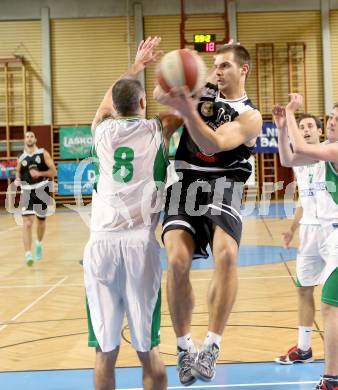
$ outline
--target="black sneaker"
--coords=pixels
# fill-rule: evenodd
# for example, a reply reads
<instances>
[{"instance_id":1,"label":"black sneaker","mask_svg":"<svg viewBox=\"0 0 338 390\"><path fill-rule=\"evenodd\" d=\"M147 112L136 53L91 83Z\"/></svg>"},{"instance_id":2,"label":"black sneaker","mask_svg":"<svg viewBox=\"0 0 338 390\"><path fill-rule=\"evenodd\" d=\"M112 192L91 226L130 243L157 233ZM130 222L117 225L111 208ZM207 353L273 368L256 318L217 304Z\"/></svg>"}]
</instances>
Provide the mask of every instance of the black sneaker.
<instances>
[{"instance_id":1,"label":"black sneaker","mask_svg":"<svg viewBox=\"0 0 338 390\"><path fill-rule=\"evenodd\" d=\"M195 363L192 369L192 375L201 380L208 382L213 380L215 376L216 370L216 362L218 358L219 354L219 348L215 343L209 346L203 346L203 349L199 353Z\"/></svg>"},{"instance_id":2,"label":"black sneaker","mask_svg":"<svg viewBox=\"0 0 338 390\"><path fill-rule=\"evenodd\" d=\"M197 352L190 352L187 350L182 349L179 347L177 347L177 357L178 355L177 369L179 372L179 377L181 384L185 386L189 386L194 383L196 379L192 374L191 370L195 362L197 356Z\"/></svg>"}]
</instances>

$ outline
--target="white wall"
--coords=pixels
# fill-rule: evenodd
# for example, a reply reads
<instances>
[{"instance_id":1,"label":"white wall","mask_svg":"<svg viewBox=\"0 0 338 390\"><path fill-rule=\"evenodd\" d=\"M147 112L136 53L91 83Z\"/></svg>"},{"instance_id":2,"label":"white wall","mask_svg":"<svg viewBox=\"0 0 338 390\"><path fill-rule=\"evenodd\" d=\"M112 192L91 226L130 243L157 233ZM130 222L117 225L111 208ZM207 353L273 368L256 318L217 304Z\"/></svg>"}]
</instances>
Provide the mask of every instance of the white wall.
<instances>
[{"instance_id":1,"label":"white wall","mask_svg":"<svg viewBox=\"0 0 338 390\"><path fill-rule=\"evenodd\" d=\"M40 19L40 8L49 6L51 18L73 18L121 15L126 15L127 5L129 1L129 8L132 12L134 2L142 4L144 15L174 15L180 14L180 0L0 0L0 20L36 19ZM240 12L301 10L320 10L320 0L229 0L236 2L237 10ZM224 0L186 0L186 11L189 13L218 13L223 12ZM338 8L338 0L331 0L331 8Z\"/></svg>"}]
</instances>

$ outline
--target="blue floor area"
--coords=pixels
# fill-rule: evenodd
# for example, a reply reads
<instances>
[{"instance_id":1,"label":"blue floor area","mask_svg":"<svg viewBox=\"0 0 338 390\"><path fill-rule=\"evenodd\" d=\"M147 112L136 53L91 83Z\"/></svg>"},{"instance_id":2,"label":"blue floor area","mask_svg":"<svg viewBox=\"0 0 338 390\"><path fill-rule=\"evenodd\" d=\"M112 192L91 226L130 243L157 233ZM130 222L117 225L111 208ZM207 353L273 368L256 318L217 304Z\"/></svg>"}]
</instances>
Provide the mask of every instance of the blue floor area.
<instances>
[{"instance_id":1,"label":"blue floor area","mask_svg":"<svg viewBox=\"0 0 338 390\"><path fill-rule=\"evenodd\" d=\"M285 249L280 246L267 246L245 245L241 245L239 250L238 263L239 266L252 266L257 265L277 263L285 261L295 260L297 255L297 249L295 248ZM192 269L208 269L213 268L213 262L212 258L210 254L210 249L208 248L209 255L208 259L200 259L194 260L192 265ZM161 254L162 266L163 270L167 270L166 255L164 248L161 248Z\"/></svg>"},{"instance_id":2,"label":"blue floor area","mask_svg":"<svg viewBox=\"0 0 338 390\"><path fill-rule=\"evenodd\" d=\"M198 381L188 388L180 385L177 375L176 368L172 366L167 367L168 379L168 389L197 389L202 390L215 389L260 390L264 389L269 390L313 390L320 377L323 372L324 367L323 362L314 362L316 363L288 366L282 366L272 363L223 364L218 365L217 373L215 379L210 383L206 383ZM82 370L65 370L0 373L0 390L93 390L93 371L88 369ZM135 390L142 389L141 380L141 368L119 368L116 373L117 379L117 389L131 389Z\"/></svg>"},{"instance_id":3,"label":"blue floor area","mask_svg":"<svg viewBox=\"0 0 338 390\"><path fill-rule=\"evenodd\" d=\"M258 203L251 204L251 203L246 204L244 203L241 208L241 213L245 219L255 219L259 218L268 219L276 219L293 218L295 210L296 204L295 202L262 202Z\"/></svg>"}]
</instances>

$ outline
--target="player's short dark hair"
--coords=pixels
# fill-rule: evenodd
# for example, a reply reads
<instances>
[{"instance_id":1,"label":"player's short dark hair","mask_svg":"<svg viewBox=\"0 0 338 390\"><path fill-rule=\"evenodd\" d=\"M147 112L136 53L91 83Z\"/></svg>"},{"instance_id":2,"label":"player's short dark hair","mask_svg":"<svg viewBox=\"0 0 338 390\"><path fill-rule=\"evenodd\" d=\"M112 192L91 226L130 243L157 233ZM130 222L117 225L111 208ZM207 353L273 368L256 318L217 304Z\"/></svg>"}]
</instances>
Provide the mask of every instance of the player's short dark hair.
<instances>
[{"instance_id":1,"label":"player's short dark hair","mask_svg":"<svg viewBox=\"0 0 338 390\"><path fill-rule=\"evenodd\" d=\"M230 51L234 53L234 59L237 64L241 66L245 65L243 64L248 64L250 70L251 66L251 58L250 54L247 49L243 46L239 44L228 44L230 45L225 45L218 48L216 52L216 54L222 54Z\"/></svg>"},{"instance_id":2,"label":"player's short dark hair","mask_svg":"<svg viewBox=\"0 0 338 390\"><path fill-rule=\"evenodd\" d=\"M317 129L323 129L323 125L321 120L316 116L309 113L302 113L298 118L298 127L302 119L312 118L315 121Z\"/></svg>"},{"instance_id":3,"label":"player's short dark hair","mask_svg":"<svg viewBox=\"0 0 338 390\"><path fill-rule=\"evenodd\" d=\"M333 109L334 109L338 108L338 102L334 103L332 110Z\"/></svg>"},{"instance_id":4,"label":"player's short dark hair","mask_svg":"<svg viewBox=\"0 0 338 390\"><path fill-rule=\"evenodd\" d=\"M112 89L112 98L114 107L118 113L124 116L136 114L139 110L140 106L140 98L144 93L144 89L140 81L136 79L130 78L124 78L117 81L114 85Z\"/></svg>"},{"instance_id":5,"label":"player's short dark hair","mask_svg":"<svg viewBox=\"0 0 338 390\"><path fill-rule=\"evenodd\" d=\"M28 133L32 133L36 139L36 135L34 131L30 130L26 130L25 134Z\"/></svg>"}]
</instances>

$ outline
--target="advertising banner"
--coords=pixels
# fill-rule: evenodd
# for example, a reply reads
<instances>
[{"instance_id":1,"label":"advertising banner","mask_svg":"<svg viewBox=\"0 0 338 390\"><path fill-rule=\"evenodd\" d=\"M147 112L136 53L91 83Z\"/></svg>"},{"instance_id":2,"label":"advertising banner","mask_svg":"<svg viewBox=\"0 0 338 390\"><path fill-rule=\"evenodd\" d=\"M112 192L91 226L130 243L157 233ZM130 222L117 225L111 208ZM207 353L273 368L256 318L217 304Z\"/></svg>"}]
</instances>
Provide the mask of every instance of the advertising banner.
<instances>
[{"instance_id":1,"label":"advertising banner","mask_svg":"<svg viewBox=\"0 0 338 390\"><path fill-rule=\"evenodd\" d=\"M58 195L74 195L78 194L87 195L92 195L92 189L96 179L96 176L94 166L92 163L59 163L57 168L58 174Z\"/></svg>"},{"instance_id":2,"label":"advertising banner","mask_svg":"<svg viewBox=\"0 0 338 390\"><path fill-rule=\"evenodd\" d=\"M17 161L16 159L10 159L6 160L0 160L0 180L13 179L15 178L16 169Z\"/></svg>"},{"instance_id":3,"label":"advertising banner","mask_svg":"<svg viewBox=\"0 0 338 390\"><path fill-rule=\"evenodd\" d=\"M92 143L92 138L91 129L88 127L82 127L74 128L68 127L70 128L60 128L60 159L80 159L89 157L91 149Z\"/></svg>"},{"instance_id":4,"label":"advertising banner","mask_svg":"<svg viewBox=\"0 0 338 390\"><path fill-rule=\"evenodd\" d=\"M272 122L264 122L263 124L262 131L260 135L257 139L255 150L256 153L278 153L278 131L274 123Z\"/></svg>"}]
</instances>

